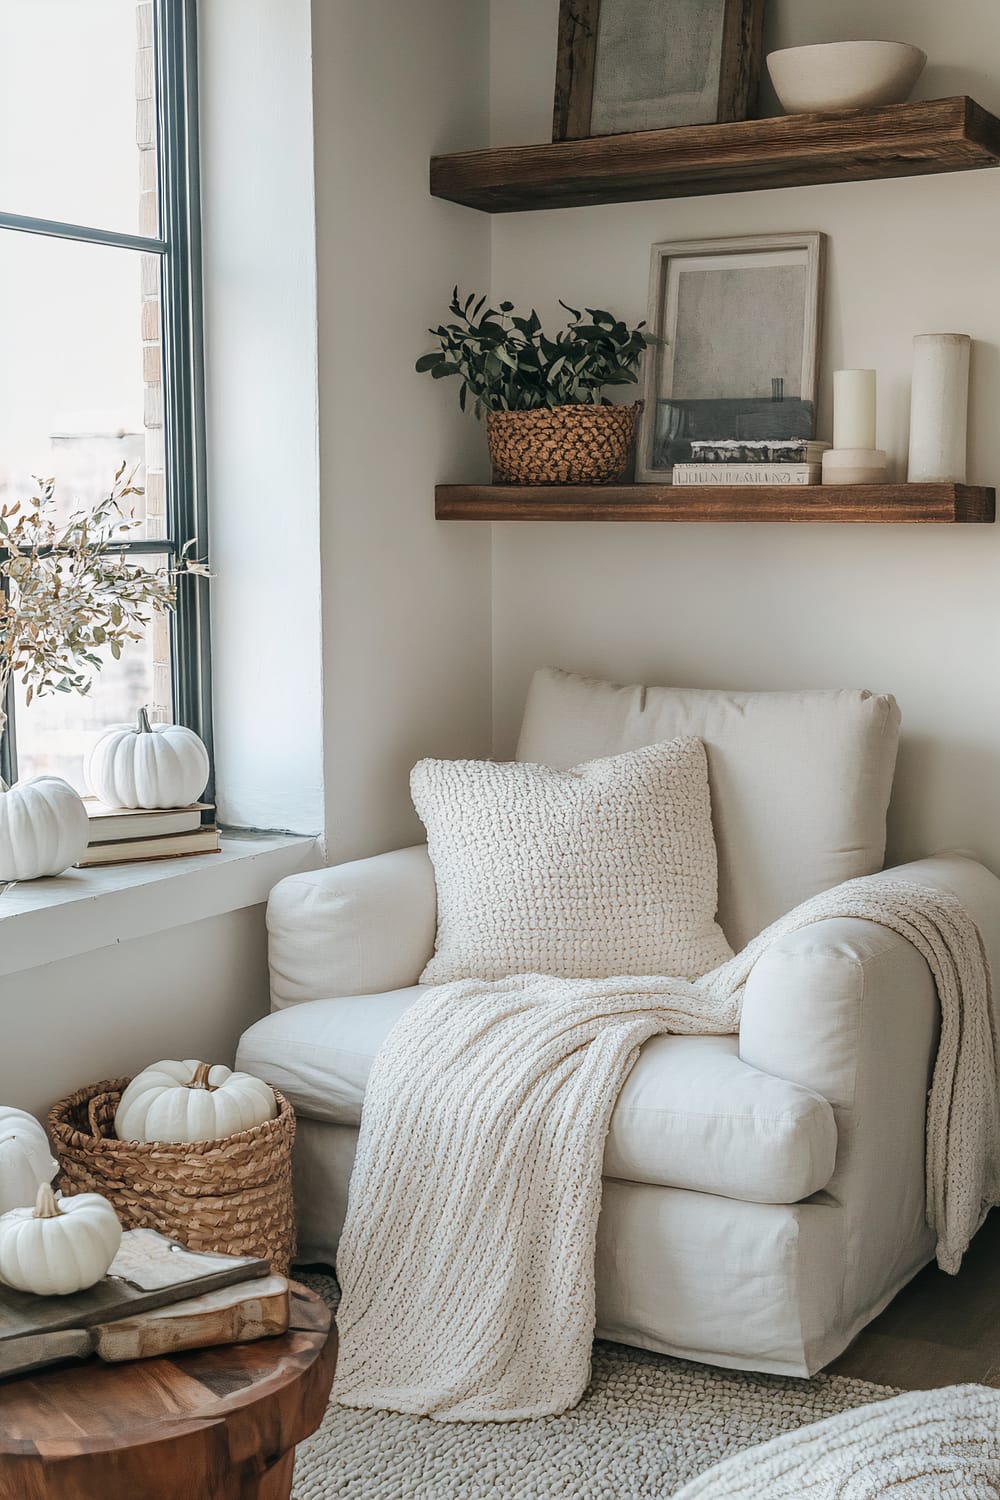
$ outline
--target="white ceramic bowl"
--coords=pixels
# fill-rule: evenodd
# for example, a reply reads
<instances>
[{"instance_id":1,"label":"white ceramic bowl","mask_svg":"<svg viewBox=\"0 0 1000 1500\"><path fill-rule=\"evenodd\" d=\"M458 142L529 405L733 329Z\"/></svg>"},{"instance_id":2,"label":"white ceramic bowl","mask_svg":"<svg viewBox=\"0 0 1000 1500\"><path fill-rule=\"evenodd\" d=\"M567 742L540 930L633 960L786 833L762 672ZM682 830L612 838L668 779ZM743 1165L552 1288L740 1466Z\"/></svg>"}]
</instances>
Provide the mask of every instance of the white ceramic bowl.
<instances>
[{"instance_id":1,"label":"white ceramic bowl","mask_svg":"<svg viewBox=\"0 0 1000 1500\"><path fill-rule=\"evenodd\" d=\"M768 54L767 65L776 93L786 113L800 113L871 107L902 102L908 98L927 61L925 52L909 44L879 41L844 41L784 49Z\"/></svg>"}]
</instances>

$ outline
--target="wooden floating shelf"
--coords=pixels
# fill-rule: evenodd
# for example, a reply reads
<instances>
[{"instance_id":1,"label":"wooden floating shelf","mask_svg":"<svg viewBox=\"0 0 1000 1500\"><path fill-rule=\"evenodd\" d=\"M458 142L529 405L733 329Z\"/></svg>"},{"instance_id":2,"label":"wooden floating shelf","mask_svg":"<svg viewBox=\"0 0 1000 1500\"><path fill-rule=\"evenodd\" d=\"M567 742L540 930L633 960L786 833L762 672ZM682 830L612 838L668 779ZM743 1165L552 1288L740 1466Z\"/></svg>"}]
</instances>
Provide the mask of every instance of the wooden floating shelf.
<instances>
[{"instance_id":1,"label":"wooden floating shelf","mask_svg":"<svg viewBox=\"0 0 1000 1500\"><path fill-rule=\"evenodd\" d=\"M860 110L788 116L735 123L695 126L514 147L500 147L433 156L430 165L431 194L491 213L739 192L834 182L881 179L1000 166L1000 120L965 96Z\"/></svg>"},{"instance_id":2,"label":"wooden floating shelf","mask_svg":"<svg viewBox=\"0 0 1000 1500\"><path fill-rule=\"evenodd\" d=\"M957 484L914 484L843 486L683 486L635 484L594 486L439 485L435 492L435 515L440 520L476 520L652 522L806 522L881 524L890 523L987 523L995 521L995 489Z\"/></svg>"}]
</instances>

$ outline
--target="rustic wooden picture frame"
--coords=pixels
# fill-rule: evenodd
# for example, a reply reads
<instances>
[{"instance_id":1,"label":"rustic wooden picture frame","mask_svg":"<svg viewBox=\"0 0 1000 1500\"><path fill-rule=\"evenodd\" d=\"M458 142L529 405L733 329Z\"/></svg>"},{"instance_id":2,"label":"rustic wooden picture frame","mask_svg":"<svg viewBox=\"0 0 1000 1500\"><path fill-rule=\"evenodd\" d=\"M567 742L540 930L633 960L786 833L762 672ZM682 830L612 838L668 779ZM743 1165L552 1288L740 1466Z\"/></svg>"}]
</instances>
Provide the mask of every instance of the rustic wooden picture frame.
<instances>
[{"instance_id":1,"label":"rustic wooden picture frame","mask_svg":"<svg viewBox=\"0 0 1000 1500\"><path fill-rule=\"evenodd\" d=\"M766 0L701 0L713 17L722 8L722 25L717 88L713 109L695 108L692 118L657 118L657 103L650 102L648 120L627 126L621 131L746 120L756 107L762 60L762 31ZM597 72L602 0L560 0L556 77L552 137L554 141L582 139L595 134L619 134L619 128L593 130L595 77ZM669 37L670 1L659 8L664 35ZM648 5L648 0L633 0L637 7ZM604 0L608 4L622 5L623 0Z\"/></svg>"},{"instance_id":2,"label":"rustic wooden picture frame","mask_svg":"<svg viewBox=\"0 0 1000 1500\"><path fill-rule=\"evenodd\" d=\"M671 278L671 265L686 262L693 271L707 265L714 270L729 270L724 263L732 257L734 270L752 268L758 262L763 269L778 268L796 259L804 272L801 329L789 331L795 343L798 389L794 404L810 407L809 429L795 435L810 440L814 435L820 347L826 236L817 230L804 232L658 243L652 246L647 324L659 341L647 350L644 360L644 401L637 440L635 476L638 483L670 483L672 463L659 457L663 439L658 441L659 406L675 400L678 408L687 408L684 424L711 414L709 408L718 408L722 420L730 414L722 408L739 406L762 417L769 415L764 392L740 394L740 401L713 391L712 398L691 402L689 391L676 388L678 348L674 335L677 307L670 294L680 295ZM692 434L719 439L738 437L739 433L719 431ZM772 437L792 436L775 431L766 434ZM752 312L760 310L752 302L744 304Z\"/></svg>"}]
</instances>

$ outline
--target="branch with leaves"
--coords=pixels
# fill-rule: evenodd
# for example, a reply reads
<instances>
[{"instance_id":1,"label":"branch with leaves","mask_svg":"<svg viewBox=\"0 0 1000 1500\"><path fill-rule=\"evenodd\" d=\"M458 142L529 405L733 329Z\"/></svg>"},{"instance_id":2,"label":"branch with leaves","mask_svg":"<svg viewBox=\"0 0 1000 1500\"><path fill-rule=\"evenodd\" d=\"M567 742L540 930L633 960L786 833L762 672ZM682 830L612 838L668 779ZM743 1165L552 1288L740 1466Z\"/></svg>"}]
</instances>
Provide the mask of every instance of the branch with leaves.
<instances>
[{"instance_id":1,"label":"branch with leaves","mask_svg":"<svg viewBox=\"0 0 1000 1500\"><path fill-rule=\"evenodd\" d=\"M128 533L140 525L127 501L143 493L121 464L109 494L91 508L76 511L62 524L53 518L55 481L38 478L36 496L1 507L0 515L0 707L12 677L26 687L26 701L53 691L86 694L104 663L103 649L117 660L129 644L141 641L152 615L176 608L176 580L180 573L207 575L207 567L189 555L196 543L188 542L177 561L154 569L130 562L124 549Z\"/></svg>"},{"instance_id":2,"label":"branch with leaves","mask_svg":"<svg viewBox=\"0 0 1000 1500\"><path fill-rule=\"evenodd\" d=\"M435 380L457 375L462 381L459 398L463 412L471 396L477 418L485 411L516 411L578 404L610 404L602 394L607 387L630 384L637 380L641 355L650 344L657 342L641 322L633 329L605 310L589 308L580 311L559 300L571 317L553 339L546 336L534 308L528 317L516 315L513 302L500 302L498 310L486 305L486 298L471 294L462 302L456 286L449 307L456 321L428 330L438 339L438 348L416 360L416 371L430 373Z\"/></svg>"}]
</instances>

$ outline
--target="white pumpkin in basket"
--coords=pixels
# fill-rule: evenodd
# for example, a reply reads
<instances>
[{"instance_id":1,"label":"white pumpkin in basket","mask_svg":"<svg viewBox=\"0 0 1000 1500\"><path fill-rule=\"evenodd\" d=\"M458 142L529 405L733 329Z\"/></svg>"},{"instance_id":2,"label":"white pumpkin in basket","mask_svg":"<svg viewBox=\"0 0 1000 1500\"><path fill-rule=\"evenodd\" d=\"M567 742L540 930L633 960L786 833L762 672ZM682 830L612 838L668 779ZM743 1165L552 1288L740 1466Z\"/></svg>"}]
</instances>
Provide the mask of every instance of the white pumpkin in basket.
<instances>
[{"instance_id":1,"label":"white pumpkin in basket","mask_svg":"<svg viewBox=\"0 0 1000 1500\"><path fill-rule=\"evenodd\" d=\"M115 1132L120 1139L142 1143L156 1142L171 1143L194 1142L220 1139L275 1118L278 1108L273 1090L265 1083L249 1074L234 1072L222 1065L211 1065L194 1060L163 1060L137 1075L122 1094L115 1118Z\"/></svg>"},{"instance_id":2,"label":"white pumpkin in basket","mask_svg":"<svg viewBox=\"0 0 1000 1500\"><path fill-rule=\"evenodd\" d=\"M7 786L0 780L0 881L23 881L60 874L83 857L90 838L88 813L80 796L67 782L57 777L43 775Z\"/></svg>"},{"instance_id":3,"label":"white pumpkin in basket","mask_svg":"<svg viewBox=\"0 0 1000 1500\"><path fill-rule=\"evenodd\" d=\"M44 1183L38 1190L34 1207L20 1207L0 1216L0 1282L21 1291L44 1295L66 1295L92 1287L105 1276L121 1244L122 1227L112 1205L98 1194L84 1194L56 1199L50 1184Z\"/></svg>"},{"instance_id":4,"label":"white pumpkin in basket","mask_svg":"<svg viewBox=\"0 0 1000 1500\"><path fill-rule=\"evenodd\" d=\"M13 1208L34 1204L40 1184L50 1181L59 1167L52 1156L47 1136L37 1119L24 1111L11 1107L0 1106L0 1216Z\"/></svg>"},{"instance_id":5,"label":"white pumpkin in basket","mask_svg":"<svg viewBox=\"0 0 1000 1500\"><path fill-rule=\"evenodd\" d=\"M192 730L177 724L151 724L146 709L141 708L135 726L113 725L100 735L86 758L84 771L89 790L104 804L129 808L163 808L184 807L197 801L205 789L209 774L209 758L204 743Z\"/></svg>"}]
</instances>

